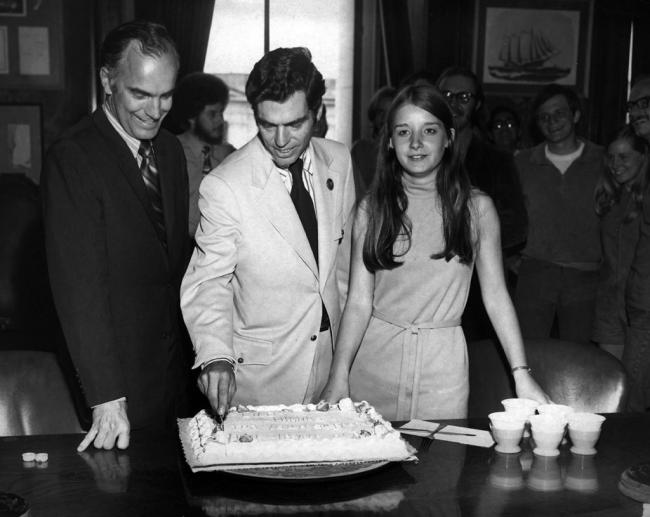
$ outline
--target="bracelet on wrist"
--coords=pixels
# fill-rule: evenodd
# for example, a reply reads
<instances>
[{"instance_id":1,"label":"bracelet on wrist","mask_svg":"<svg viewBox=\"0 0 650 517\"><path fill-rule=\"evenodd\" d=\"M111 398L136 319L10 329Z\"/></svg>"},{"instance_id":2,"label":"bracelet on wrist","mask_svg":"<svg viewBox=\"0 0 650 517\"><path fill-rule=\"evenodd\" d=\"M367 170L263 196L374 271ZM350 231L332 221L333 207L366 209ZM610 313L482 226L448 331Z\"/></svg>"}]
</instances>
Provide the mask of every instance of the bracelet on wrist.
<instances>
[{"instance_id":1,"label":"bracelet on wrist","mask_svg":"<svg viewBox=\"0 0 650 517\"><path fill-rule=\"evenodd\" d=\"M511 373L513 373L513 375L516 371L523 370L527 371L529 374L532 371L530 367L526 365L520 365L511 368Z\"/></svg>"}]
</instances>

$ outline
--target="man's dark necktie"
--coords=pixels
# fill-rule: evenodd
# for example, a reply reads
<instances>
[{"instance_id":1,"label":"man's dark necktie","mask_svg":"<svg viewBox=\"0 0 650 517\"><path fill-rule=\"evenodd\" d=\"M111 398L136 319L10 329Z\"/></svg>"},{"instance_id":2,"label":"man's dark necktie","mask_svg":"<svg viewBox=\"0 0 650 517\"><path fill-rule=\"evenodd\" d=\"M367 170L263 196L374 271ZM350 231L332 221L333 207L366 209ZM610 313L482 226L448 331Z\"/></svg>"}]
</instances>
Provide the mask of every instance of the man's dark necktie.
<instances>
[{"instance_id":1,"label":"man's dark necktie","mask_svg":"<svg viewBox=\"0 0 650 517\"><path fill-rule=\"evenodd\" d=\"M202 171L203 174L208 174L212 169L211 154L211 150L210 146L205 145L202 149L203 160Z\"/></svg>"},{"instance_id":2,"label":"man's dark necktie","mask_svg":"<svg viewBox=\"0 0 650 517\"><path fill-rule=\"evenodd\" d=\"M155 217L155 221L160 238L165 242L166 237L164 217L158 169L156 165L152 146L150 141L142 141L138 152L142 159L140 169L153 210Z\"/></svg>"},{"instance_id":3,"label":"man's dark necktie","mask_svg":"<svg viewBox=\"0 0 650 517\"><path fill-rule=\"evenodd\" d=\"M302 224L317 263L318 265L318 232L317 221L313 202L309 193L304 184L303 177L303 159L299 159L289 167L293 182L290 195ZM324 331L329 329L330 325L328 314L323 304L320 331Z\"/></svg>"},{"instance_id":4,"label":"man's dark necktie","mask_svg":"<svg viewBox=\"0 0 650 517\"><path fill-rule=\"evenodd\" d=\"M303 162L301 158L288 167L293 179L293 183L290 195L307 237L317 263L318 265L318 234L317 221L313 202L309 193L305 187L303 179Z\"/></svg>"}]
</instances>

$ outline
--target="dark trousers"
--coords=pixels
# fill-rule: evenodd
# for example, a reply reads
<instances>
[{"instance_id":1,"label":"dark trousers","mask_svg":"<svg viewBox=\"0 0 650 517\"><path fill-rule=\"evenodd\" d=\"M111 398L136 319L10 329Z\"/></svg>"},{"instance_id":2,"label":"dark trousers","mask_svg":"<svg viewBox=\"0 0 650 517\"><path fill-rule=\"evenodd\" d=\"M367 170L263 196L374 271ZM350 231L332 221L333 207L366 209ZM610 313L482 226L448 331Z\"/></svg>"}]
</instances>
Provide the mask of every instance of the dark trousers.
<instances>
[{"instance_id":1,"label":"dark trousers","mask_svg":"<svg viewBox=\"0 0 650 517\"><path fill-rule=\"evenodd\" d=\"M592 330L598 275L598 271L584 271L530 258L524 258L521 263L514 302L522 332L523 338L549 338L555 320L557 320L558 338L563 340L589 344Z\"/></svg>"}]
</instances>

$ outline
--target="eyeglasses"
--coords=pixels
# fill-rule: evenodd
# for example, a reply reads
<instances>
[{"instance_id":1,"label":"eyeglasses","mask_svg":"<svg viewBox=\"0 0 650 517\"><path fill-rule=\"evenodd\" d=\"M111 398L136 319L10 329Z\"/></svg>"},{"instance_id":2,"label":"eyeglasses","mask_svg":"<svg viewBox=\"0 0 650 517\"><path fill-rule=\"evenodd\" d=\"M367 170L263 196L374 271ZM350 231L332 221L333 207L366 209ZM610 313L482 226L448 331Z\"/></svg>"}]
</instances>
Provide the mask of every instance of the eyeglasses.
<instances>
[{"instance_id":1,"label":"eyeglasses","mask_svg":"<svg viewBox=\"0 0 650 517\"><path fill-rule=\"evenodd\" d=\"M547 124L552 121L555 122L566 120L571 116L571 112L568 110L558 110L551 113L541 113L537 115L537 121L542 124Z\"/></svg>"},{"instance_id":2,"label":"eyeglasses","mask_svg":"<svg viewBox=\"0 0 650 517\"><path fill-rule=\"evenodd\" d=\"M472 99L476 97L475 93L468 91L463 91L454 93L448 90L443 90L442 94L449 103L450 103L454 100L464 105L468 104Z\"/></svg>"},{"instance_id":3,"label":"eyeglasses","mask_svg":"<svg viewBox=\"0 0 650 517\"><path fill-rule=\"evenodd\" d=\"M633 101L628 101L626 105L628 113L629 112L636 108L643 109L647 109L650 104L650 96L645 96L640 98Z\"/></svg>"}]
</instances>

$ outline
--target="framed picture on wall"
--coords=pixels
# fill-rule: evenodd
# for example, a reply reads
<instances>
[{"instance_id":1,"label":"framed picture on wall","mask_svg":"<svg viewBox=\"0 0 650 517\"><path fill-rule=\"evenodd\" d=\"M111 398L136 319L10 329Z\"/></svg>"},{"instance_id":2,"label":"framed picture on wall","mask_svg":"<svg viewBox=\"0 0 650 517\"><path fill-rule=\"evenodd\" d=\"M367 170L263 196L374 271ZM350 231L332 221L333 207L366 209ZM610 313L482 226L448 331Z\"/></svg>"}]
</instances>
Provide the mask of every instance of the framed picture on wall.
<instances>
[{"instance_id":1,"label":"framed picture on wall","mask_svg":"<svg viewBox=\"0 0 650 517\"><path fill-rule=\"evenodd\" d=\"M27 11L26 8L26 0L0 0L0 16L25 16Z\"/></svg>"},{"instance_id":2,"label":"framed picture on wall","mask_svg":"<svg viewBox=\"0 0 650 517\"><path fill-rule=\"evenodd\" d=\"M487 92L502 93L533 93L545 84L556 83L576 88L581 93L588 95L586 89L590 58L590 38L593 0L477 0L478 24L476 52L476 63L478 75L482 81Z\"/></svg>"},{"instance_id":3,"label":"framed picture on wall","mask_svg":"<svg viewBox=\"0 0 650 517\"><path fill-rule=\"evenodd\" d=\"M40 183L40 177L42 158L42 136L41 107L37 105L0 105L0 173L23 173L36 183Z\"/></svg>"},{"instance_id":4,"label":"framed picture on wall","mask_svg":"<svg viewBox=\"0 0 650 517\"><path fill-rule=\"evenodd\" d=\"M0 0L0 89L60 89L64 88L63 21L63 9L62 0Z\"/></svg>"}]
</instances>

